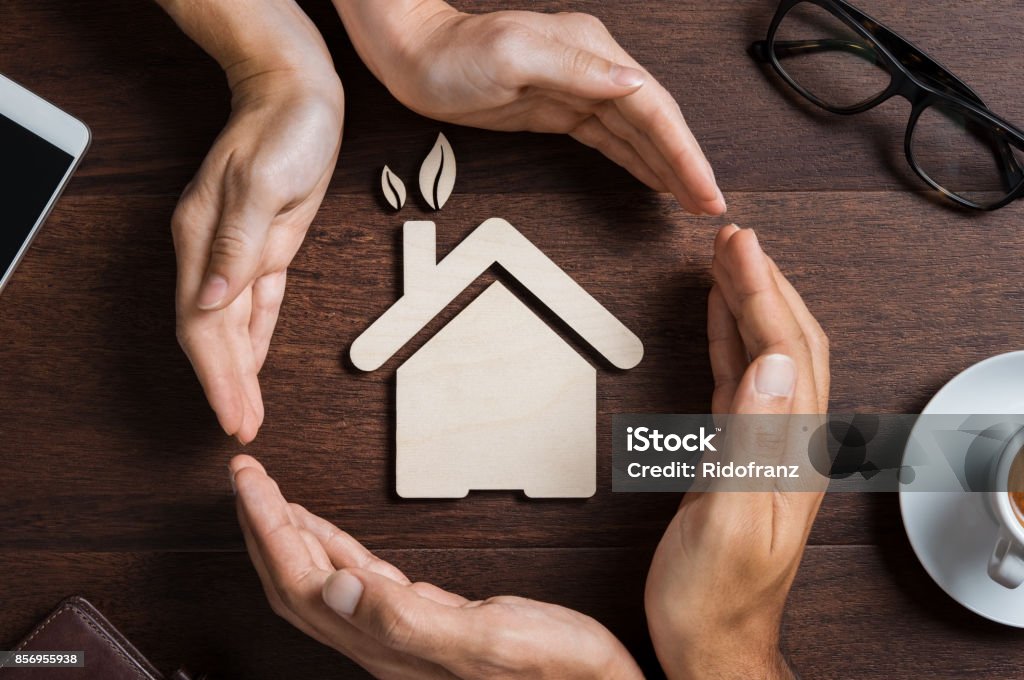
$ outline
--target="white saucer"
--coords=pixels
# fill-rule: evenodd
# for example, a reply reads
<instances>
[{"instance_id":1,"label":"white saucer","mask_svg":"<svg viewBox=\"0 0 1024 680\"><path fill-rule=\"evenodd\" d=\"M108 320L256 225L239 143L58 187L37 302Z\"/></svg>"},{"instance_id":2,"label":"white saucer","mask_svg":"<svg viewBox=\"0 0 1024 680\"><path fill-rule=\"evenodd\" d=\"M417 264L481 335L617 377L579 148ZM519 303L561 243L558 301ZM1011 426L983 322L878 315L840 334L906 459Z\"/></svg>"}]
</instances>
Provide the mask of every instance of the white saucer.
<instances>
[{"instance_id":1,"label":"white saucer","mask_svg":"<svg viewBox=\"0 0 1024 680\"><path fill-rule=\"evenodd\" d=\"M903 522L912 547L927 572L942 589L963 606L984 617L1003 624L1024 628L1024 586L1011 590L997 584L987 575L987 564L997 540L997 526L986 505L986 494L977 492L915 491L913 481L900 489L900 503ZM940 390L924 409L923 414L1024 414L1024 350L989 358L963 371ZM919 487L928 481L919 476L916 480ZM910 441L916 440L912 432Z\"/></svg>"}]
</instances>

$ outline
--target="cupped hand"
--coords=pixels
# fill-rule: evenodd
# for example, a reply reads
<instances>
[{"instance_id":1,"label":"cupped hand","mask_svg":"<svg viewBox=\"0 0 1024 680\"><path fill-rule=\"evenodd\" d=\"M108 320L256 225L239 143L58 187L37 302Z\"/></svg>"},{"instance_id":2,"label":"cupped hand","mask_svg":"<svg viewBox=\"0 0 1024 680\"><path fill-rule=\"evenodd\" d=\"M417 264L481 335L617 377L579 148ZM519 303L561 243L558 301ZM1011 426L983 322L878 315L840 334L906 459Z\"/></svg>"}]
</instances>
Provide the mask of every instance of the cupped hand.
<instances>
[{"instance_id":1,"label":"cupped hand","mask_svg":"<svg viewBox=\"0 0 1024 680\"><path fill-rule=\"evenodd\" d=\"M251 558L273 610L309 636L341 652L380 678L610 678L642 678L637 665L621 643L596 620L569 609L518 597L497 597L475 602L427 583L412 583L398 568L376 557L348 534L298 505L289 504L258 461L245 455L234 458L230 466L236 494L239 520Z\"/></svg>"},{"instance_id":2,"label":"cupped hand","mask_svg":"<svg viewBox=\"0 0 1024 680\"><path fill-rule=\"evenodd\" d=\"M685 209L695 214L722 214L727 207L712 170L673 96L623 49L596 17L579 13L546 14L526 11L503 11L478 15L460 13L439 0L414 3L413 9L403 12L397 7L387 22L375 21L364 14L385 11L378 3L335 0L356 46L367 65L402 103L423 115L440 120L487 129L564 133L598 150L655 190L672 192Z\"/></svg>"},{"instance_id":3,"label":"cupped hand","mask_svg":"<svg viewBox=\"0 0 1024 680\"><path fill-rule=\"evenodd\" d=\"M268 71L248 75L234 84L231 117L180 200L171 222L178 265L176 303L178 339L194 368L223 429L245 444L254 438L263 420L264 409L257 377L267 355L284 294L287 269L321 203L334 170L341 143L343 104L341 84L335 73L314 77L311 72Z\"/></svg>"},{"instance_id":4,"label":"cupped hand","mask_svg":"<svg viewBox=\"0 0 1024 680\"><path fill-rule=\"evenodd\" d=\"M789 490L781 486L769 491L716 491L714 483L707 490L687 494L660 542L650 568L645 597L648 623L657 654L670 678L789 678L793 676L779 649L779 632L784 605L822 496L824 484L809 481L799 491ZM713 272L716 283L709 296L708 321L709 350L715 383L712 409L717 414L764 414L760 420L730 421L722 455L732 461L780 462L809 445L800 423L827 412L830 379L827 337L796 291L760 247L754 232L731 226L722 230L716 239Z\"/></svg>"}]
</instances>

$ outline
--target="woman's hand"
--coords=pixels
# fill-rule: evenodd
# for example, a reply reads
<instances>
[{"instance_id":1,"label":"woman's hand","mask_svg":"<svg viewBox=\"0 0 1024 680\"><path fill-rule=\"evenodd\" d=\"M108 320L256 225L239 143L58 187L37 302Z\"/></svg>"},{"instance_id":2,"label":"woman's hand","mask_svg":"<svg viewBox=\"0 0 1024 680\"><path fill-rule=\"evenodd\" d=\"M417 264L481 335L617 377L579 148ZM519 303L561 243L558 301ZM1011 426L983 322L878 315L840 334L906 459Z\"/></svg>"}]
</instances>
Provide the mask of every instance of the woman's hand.
<instances>
[{"instance_id":1,"label":"woman's hand","mask_svg":"<svg viewBox=\"0 0 1024 680\"><path fill-rule=\"evenodd\" d=\"M497 597L475 602L427 583L413 583L394 566L377 558L348 534L296 504L289 504L261 465L249 456L237 456L231 463L232 480L236 491L239 520L250 555L273 610L312 638L341 652L380 678L610 678L643 678L635 662L618 640L598 622L577 612L558 606L516 597Z\"/></svg>"},{"instance_id":2,"label":"woman's hand","mask_svg":"<svg viewBox=\"0 0 1024 680\"><path fill-rule=\"evenodd\" d=\"M340 148L343 119L343 91L322 38L307 17L290 0L214 0L205 3L161 0L175 21L224 66L232 92L232 114L191 183L185 189L171 221L178 264L176 305L178 339L194 368L224 431L246 444L254 438L263 420L264 410L257 376L265 360L284 294L287 269L321 203L334 170Z\"/></svg>"},{"instance_id":3,"label":"woman's hand","mask_svg":"<svg viewBox=\"0 0 1024 680\"><path fill-rule=\"evenodd\" d=\"M779 648L779 630L783 608L823 493L816 490L716 491L713 483L709 490L688 493L666 531L653 559L644 596L651 639L669 678L793 678ZM731 226L722 230L716 238L713 271L716 282L709 296L708 329L710 357L715 380L713 411L717 414L764 414L763 418L730 421L723 455L734 462L777 462L808 446L802 427L791 427L796 415L808 420L828 412L829 366L827 338L794 289L760 247L754 232Z\"/></svg>"},{"instance_id":4,"label":"woman's hand","mask_svg":"<svg viewBox=\"0 0 1024 680\"><path fill-rule=\"evenodd\" d=\"M399 101L419 113L440 120L489 129L564 133L599 151L657 191L671 191L685 208L695 214L721 214L727 208L712 171L672 95L623 50L599 20L590 15L574 13L552 14L508 10L479 16L458 12L441 0L401 0L385 3L374 0L333 0L362 59Z\"/></svg>"},{"instance_id":5,"label":"woman's hand","mask_svg":"<svg viewBox=\"0 0 1024 680\"><path fill-rule=\"evenodd\" d=\"M325 88L295 73L269 73L251 77L236 87L231 118L181 199L171 222L179 270L176 301L178 339L193 366L224 431L246 444L255 437L265 415L257 376L266 357L283 298L287 270L321 204L337 160L342 128L342 103L337 82Z\"/></svg>"}]
</instances>

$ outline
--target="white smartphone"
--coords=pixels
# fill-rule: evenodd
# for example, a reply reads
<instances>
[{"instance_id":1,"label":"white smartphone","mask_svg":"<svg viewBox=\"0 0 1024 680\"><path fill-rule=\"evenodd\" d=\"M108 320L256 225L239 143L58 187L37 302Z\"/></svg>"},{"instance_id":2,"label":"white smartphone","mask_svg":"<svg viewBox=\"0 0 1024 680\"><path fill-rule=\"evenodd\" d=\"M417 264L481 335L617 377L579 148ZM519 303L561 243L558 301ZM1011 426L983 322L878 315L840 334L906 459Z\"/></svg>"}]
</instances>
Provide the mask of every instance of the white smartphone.
<instances>
[{"instance_id":1,"label":"white smartphone","mask_svg":"<svg viewBox=\"0 0 1024 680\"><path fill-rule=\"evenodd\" d=\"M88 148L91 135L86 125L0 74L0 292L6 284Z\"/></svg>"}]
</instances>

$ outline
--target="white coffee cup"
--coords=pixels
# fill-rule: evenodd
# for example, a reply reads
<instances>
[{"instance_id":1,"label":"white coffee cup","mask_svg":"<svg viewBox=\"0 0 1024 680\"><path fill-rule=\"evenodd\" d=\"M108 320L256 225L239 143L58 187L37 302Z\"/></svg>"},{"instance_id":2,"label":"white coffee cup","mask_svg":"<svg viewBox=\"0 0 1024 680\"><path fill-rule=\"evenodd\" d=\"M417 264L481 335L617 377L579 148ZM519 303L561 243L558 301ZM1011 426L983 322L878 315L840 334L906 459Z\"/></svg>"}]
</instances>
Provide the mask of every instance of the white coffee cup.
<instances>
[{"instance_id":1,"label":"white coffee cup","mask_svg":"<svg viewBox=\"0 0 1024 680\"><path fill-rule=\"evenodd\" d=\"M1014 589L1024 583L1024 526L1021 522L1021 513L1015 508L1010 496L1010 485L1009 481L1011 466L1018 455L1024 455L1024 427L1013 435L993 462L992 473L992 483L988 492L989 507L999 527L999 535L988 565L988 574L994 581L1007 588ZM1016 487L1017 492L1024 490Z\"/></svg>"}]
</instances>

